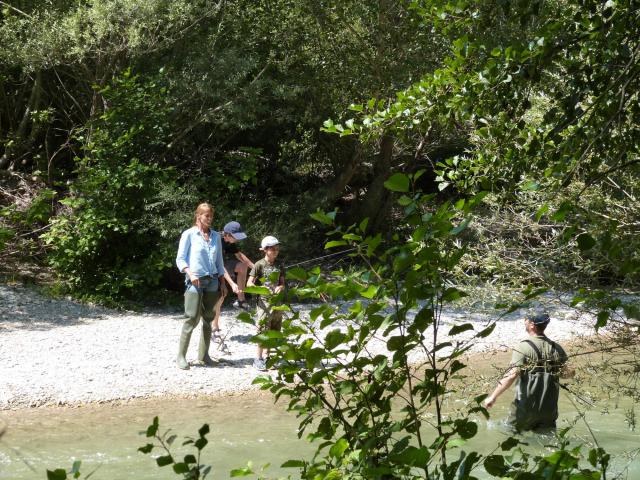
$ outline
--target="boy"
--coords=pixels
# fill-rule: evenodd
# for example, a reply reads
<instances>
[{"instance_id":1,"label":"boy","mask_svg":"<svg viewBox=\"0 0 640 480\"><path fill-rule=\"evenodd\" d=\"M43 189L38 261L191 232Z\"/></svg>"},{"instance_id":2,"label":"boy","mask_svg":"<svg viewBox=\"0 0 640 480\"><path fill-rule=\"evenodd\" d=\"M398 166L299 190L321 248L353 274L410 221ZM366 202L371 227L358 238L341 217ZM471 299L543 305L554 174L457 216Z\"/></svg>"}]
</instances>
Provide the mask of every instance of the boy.
<instances>
[{"instance_id":1,"label":"boy","mask_svg":"<svg viewBox=\"0 0 640 480\"><path fill-rule=\"evenodd\" d=\"M267 236L261 240L261 249L265 254L264 258L256 262L249 275L247 286L263 286L269 289L272 294L277 294L283 291L285 284L285 275L284 266L277 262L276 259L279 253L279 243L278 239L272 236ZM269 298L259 295L257 303L257 318L258 334L262 333L269 330L280 330L282 325L282 311L272 311L269 302ZM256 358L253 364L254 368L262 371L266 370L266 360L268 356L268 349L264 357L264 347L258 343Z\"/></svg>"}]
</instances>

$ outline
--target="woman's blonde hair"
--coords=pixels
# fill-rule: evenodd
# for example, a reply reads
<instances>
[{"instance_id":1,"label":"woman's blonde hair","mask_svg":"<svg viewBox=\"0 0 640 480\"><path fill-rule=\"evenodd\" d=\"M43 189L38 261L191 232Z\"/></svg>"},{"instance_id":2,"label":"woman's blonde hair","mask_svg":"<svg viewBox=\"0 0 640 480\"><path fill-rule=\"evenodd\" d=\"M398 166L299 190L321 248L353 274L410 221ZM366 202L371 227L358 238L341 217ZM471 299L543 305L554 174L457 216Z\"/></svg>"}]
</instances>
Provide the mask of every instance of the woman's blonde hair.
<instances>
[{"instance_id":1,"label":"woman's blonde hair","mask_svg":"<svg viewBox=\"0 0 640 480\"><path fill-rule=\"evenodd\" d=\"M206 202L202 202L204 203L199 204L196 209L194 214L193 225L194 226L198 225L197 224L197 218L198 216L206 211L210 211L212 215L213 216L215 212L214 207L210 204Z\"/></svg>"}]
</instances>

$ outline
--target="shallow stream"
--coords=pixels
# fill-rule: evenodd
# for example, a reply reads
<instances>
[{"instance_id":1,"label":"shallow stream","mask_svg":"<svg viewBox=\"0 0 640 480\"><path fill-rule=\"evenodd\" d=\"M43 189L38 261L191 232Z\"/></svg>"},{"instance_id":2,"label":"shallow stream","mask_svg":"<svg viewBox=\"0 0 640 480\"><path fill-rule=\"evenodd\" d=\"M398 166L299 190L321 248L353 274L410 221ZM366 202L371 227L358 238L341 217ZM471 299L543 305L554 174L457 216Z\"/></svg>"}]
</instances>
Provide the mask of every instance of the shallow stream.
<instances>
[{"instance_id":1,"label":"shallow stream","mask_svg":"<svg viewBox=\"0 0 640 480\"><path fill-rule=\"evenodd\" d=\"M75 408L47 408L0 412L0 419L7 430L0 442L0 479L46 479L45 469L69 468L75 459L81 460L83 475L97 469L91 479L178 479L169 467L159 468L151 457L136 451L148 441L138 433L145 430L155 415L159 415L161 431L171 428L179 438L175 445L181 445L183 436L197 436L197 431L204 422L210 425L209 444L204 451L202 462L214 467L208 478L229 478L230 469L244 467L250 459L255 467L270 463L267 473L270 478L290 474L295 478L295 470L278 468L285 460L311 455L313 448L306 441L297 439L297 421L293 414L286 413L282 404L274 405L269 394L251 393L244 395L217 398L140 401L122 405L100 405ZM595 409L587 413L587 420L601 446L617 457L614 466L617 471L628 470L623 478L640 479L640 457L629 460L620 454L640 447L640 432L630 432L625 422L624 409L612 407L606 416ZM498 420L506 415L511 391L498 401L493 413L494 421L479 420L479 433L465 448L489 454L506 436ZM576 417L575 408L564 392L561 396L559 427ZM543 451L551 439L531 434L525 437L532 451ZM583 421L579 421L570 435L576 444L591 439ZM188 452L182 447L175 447L183 455Z\"/></svg>"}]
</instances>

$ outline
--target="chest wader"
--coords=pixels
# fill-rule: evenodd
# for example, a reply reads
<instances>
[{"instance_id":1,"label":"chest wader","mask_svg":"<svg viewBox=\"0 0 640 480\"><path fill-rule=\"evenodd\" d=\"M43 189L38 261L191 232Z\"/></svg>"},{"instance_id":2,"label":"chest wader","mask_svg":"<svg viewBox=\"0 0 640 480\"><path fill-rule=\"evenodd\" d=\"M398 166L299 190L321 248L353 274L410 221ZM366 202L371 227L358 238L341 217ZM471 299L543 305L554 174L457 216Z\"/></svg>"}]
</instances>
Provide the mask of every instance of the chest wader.
<instances>
[{"instance_id":1,"label":"chest wader","mask_svg":"<svg viewBox=\"0 0 640 480\"><path fill-rule=\"evenodd\" d=\"M219 291L208 291L206 287L198 288L193 287L189 281L184 296L184 314L186 318L183 325L179 343L179 349L176 363L179 368L184 369L189 369L189 365L186 359L186 355L188 348L190 339L193 331L198 324L201 316L203 321L202 330L202 334L199 345L198 360L208 366L213 365L213 361L208 354L211 339L212 331L211 323L215 314L215 305L219 297Z\"/></svg>"},{"instance_id":2,"label":"chest wader","mask_svg":"<svg viewBox=\"0 0 640 480\"><path fill-rule=\"evenodd\" d=\"M516 397L510 408L510 412L507 422L518 431L545 429L551 429L555 428L558 415L559 380L558 373L559 366L553 357L556 350L556 344L551 341L551 358L545 359L537 346L529 340L525 340L535 352L537 357L535 365L531 368L522 372L520 376Z\"/></svg>"}]
</instances>

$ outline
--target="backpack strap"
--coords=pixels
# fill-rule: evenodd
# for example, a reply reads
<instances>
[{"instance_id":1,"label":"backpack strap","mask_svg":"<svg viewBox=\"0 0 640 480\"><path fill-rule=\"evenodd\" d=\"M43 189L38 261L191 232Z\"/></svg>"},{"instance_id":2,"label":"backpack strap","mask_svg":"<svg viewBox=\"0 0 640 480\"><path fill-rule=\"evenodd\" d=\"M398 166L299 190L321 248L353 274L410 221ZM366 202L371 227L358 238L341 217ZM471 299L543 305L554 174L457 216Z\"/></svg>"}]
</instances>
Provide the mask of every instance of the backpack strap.
<instances>
[{"instance_id":1,"label":"backpack strap","mask_svg":"<svg viewBox=\"0 0 640 480\"><path fill-rule=\"evenodd\" d=\"M525 339L524 342L529 344L536 354L537 356L537 363L542 361L542 354L540 350L531 340Z\"/></svg>"},{"instance_id":2,"label":"backpack strap","mask_svg":"<svg viewBox=\"0 0 640 480\"><path fill-rule=\"evenodd\" d=\"M534 368L540 367L544 369L545 373L547 370L546 365L543 364L543 357L541 352L539 348L529 339L525 339L524 342L529 344L536 354L537 356L536 365ZM556 351L557 347L554 341L549 340L551 347L551 352L552 356Z\"/></svg>"}]
</instances>

